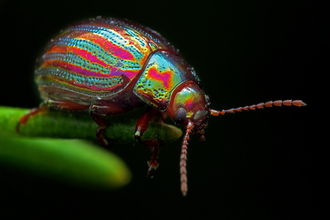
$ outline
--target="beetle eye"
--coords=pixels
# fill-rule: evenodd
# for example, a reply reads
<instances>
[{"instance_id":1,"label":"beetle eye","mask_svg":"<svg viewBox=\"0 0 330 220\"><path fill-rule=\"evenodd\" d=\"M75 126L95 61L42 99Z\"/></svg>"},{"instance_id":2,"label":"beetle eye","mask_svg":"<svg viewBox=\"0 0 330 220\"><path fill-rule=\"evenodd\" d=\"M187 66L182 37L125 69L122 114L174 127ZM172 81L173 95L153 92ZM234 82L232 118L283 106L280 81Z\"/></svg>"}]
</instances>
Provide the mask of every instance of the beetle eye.
<instances>
[{"instance_id":1,"label":"beetle eye","mask_svg":"<svg viewBox=\"0 0 330 220\"><path fill-rule=\"evenodd\" d=\"M179 108L175 114L174 119L173 119L176 124L180 124L184 123L184 122L186 118L186 110L183 108Z\"/></svg>"}]
</instances>

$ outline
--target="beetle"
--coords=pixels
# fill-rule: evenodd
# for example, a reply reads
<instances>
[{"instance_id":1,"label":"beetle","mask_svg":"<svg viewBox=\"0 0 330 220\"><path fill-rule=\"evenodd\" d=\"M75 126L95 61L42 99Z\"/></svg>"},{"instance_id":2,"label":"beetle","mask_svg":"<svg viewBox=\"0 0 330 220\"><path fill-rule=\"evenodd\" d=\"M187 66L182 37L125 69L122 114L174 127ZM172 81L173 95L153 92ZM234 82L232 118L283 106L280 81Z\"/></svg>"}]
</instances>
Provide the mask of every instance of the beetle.
<instances>
[{"instance_id":1,"label":"beetle","mask_svg":"<svg viewBox=\"0 0 330 220\"><path fill-rule=\"evenodd\" d=\"M302 106L307 105L300 100L271 101L249 106L219 111L210 109L210 98L203 92L200 80L192 67L184 61L176 49L157 32L134 22L112 18L105 18L97 17L69 26L49 42L41 56L36 60L35 80L43 101L39 108L32 109L29 113L21 117L18 123L17 130L28 121L29 117L49 109L72 111L88 110L91 116L98 126L95 136L101 145L108 145L107 141L103 136L107 123L104 117L125 113L133 109L148 105L148 109L136 122L134 137L141 144L145 145L151 149L152 154L147 175L152 176L152 170L157 168L158 143L157 139L147 140L142 139L143 133L147 130L149 122L160 112L163 119L167 115L172 118L175 124L187 126L183 140L180 161L181 189L184 196L188 193L186 164L189 135L194 134L200 134L200 142L204 142L204 129L207 125L208 115L216 116L231 113L259 108L286 105Z\"/></svg>"}]
</instances>

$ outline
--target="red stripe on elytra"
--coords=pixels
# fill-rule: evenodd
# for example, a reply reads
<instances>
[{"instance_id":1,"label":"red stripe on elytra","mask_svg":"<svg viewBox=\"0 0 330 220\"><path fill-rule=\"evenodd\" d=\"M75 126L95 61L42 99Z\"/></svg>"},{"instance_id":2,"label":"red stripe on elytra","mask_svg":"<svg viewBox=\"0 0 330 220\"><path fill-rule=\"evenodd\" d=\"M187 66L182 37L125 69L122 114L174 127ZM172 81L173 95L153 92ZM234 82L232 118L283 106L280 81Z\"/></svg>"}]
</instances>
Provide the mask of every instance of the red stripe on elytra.
<instances>
[{"instance_id":1,"label":"red stripe on elytra","mask_svg":"<svg viewBox=\"0 0 330 220\"><path fill-rule=\"evenodd\" d=\"M124 49L124 48L114 44L111 41L111 39L108 39L102 36L98 35L94 33L87 33L78 37L78 39L82 39L90 41L97 44L106 51L110 53L114 56L125 60L136 61L135 57L128 51Z\"/></svg>"},{"instance_id":2,"label":"red stripe on elytra","mask_svg":"<svg viewBox=\"0 0 330 220\"><path fill-rule=\"evenodd\" d=\"M99 59L98 58L97 56L92 54L92 53L82 49L76 47L68 46L62 45L64 46L60 46L54 45L47 53L47 54L56 53L61 53L65 54L66 53L73 53L73 54L81 56L82 58L87 60L93 63L97 63L102 66L105 67L108 65L103 61Z\"/></svg>"},{"instance_id":3,"label":"red stripe on elytra","mask_svg":"<svg viewBox=\"0 0 330 220\"><path fill-rule=\"evenodd\" d=\"M134 71L132 70L124 70L118 69L114 67L109 66L110 72L109 74L104 74L90 70L84 69L82 67L71 64L63 61L55 60L44 61L42 68L53 67L59 67L66 70L70 71L74 73L89 77L111 77L124 75L131 79L135 77L139 71L139 70Z\"/></svg>"}]
</instances>

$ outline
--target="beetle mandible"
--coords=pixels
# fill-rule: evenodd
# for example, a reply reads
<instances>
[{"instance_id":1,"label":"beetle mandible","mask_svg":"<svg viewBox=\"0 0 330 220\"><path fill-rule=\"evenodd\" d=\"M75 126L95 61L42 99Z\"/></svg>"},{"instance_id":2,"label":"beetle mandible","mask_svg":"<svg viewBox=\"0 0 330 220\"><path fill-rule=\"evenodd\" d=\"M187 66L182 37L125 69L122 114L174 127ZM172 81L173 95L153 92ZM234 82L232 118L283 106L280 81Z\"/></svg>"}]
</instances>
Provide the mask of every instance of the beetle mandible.
<instances>
[{"instance_id":1,"label":"beetle mandible","mask_svg":"<svg viewBox=\"0 0 330 220\"><path fill-rule=\"evenodd\" d=\"M142 140L143 133L147 130L149 122L154 119L155 115L159 112L172 118L175 124L187 126L183 140L180 160L181 190L184 196L188 191L186 164L189 135L193 133L201 134L200 141L204 142L204 129L207 124L208 115L218 116L220 114L238 112L244 110L252 110L259 108L286 105L302 106L306 105L300 100L271 101L249 106L219 111L210 109L210 99L202 90L200 81L193 68L186 63L175 48L158 33L146 27L130 21L111 18L104 18L98 17L69 26L48 43L42 55L36 60L35 81L38 87L43 102L39 108L32 109L28 114L20 118L18 125L24 125L31 115L46 111L50 108L60 110L72 111L89 110L91 116L98 125L96 136L97 140L103 145L108 145L107 140L102 136L107 123L103 116L115 115L125 113L133 109L148 104L148 110L137 120L134 136L140 144L148 146L153 153L149 164L148 175L157 168L158 140Z\"/></svg>"}]
</instances>

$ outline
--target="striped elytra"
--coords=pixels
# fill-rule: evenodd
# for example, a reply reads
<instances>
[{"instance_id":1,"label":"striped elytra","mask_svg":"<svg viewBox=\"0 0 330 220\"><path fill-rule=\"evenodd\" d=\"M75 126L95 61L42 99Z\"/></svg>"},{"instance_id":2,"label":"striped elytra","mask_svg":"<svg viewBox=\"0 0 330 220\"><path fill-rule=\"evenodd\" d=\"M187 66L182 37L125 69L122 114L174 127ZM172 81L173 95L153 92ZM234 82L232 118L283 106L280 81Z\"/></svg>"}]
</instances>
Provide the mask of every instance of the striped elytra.
<instances>
[{"instance_id":1,"label":"striped elytra","mask_svg":"<svg viewBox=\"0 0 330 220\"><path fill-rule=\"evenodd\" d=\"M199 81L193 70L188 66L177 53L175 48L164 39L156 32L132 22L111 18L104 19L96 18L72 25L65 29L55 38L50 41L42 55L37 61L35 79L44 100L49 99L75 101L79 99L79 103L89 105L94 99L103 100L114 100L126 98L133 92L141 99L148 104L159 109L166 110L172 93L175 87L188 80ZM135 105L129 106L129 102L125 100L126 108L134 109ZM62 92L54 94L54 89Z\"/></svg>"},{"instance_id":2,"label":"striped elytra","mask_svg":"<svg viewBox=\"0 0 330 220\"><path fill-rule=\"evenodd\" d=\"M219 111L210 109L210 99L202 90L200 80L193 68L186 63L175 48L162 37L159 33L141 25L129 21L111 18L102 18L98 17L69 26L49 42L41 56L37 60L35 74L35 80L43 101L39 108L33 109L27 114L20 118L17 129L26 123L31 116L52 109L75 112L86 110L97 124L96 137L100 144L107 145L107 141L103 134L108 125L104 116L123 114L135 108L148 105L146 112L138 119L135 128L134 136L140 144L144 145L151 149L152 154L147 175L152 176L152 171L158 167L158 139L142 139L143 133L147 130L149 122L153 120L156 114L160 113L163 119L167 114L178 125L186 126L186 131L183 140L180 161L181 191L186 196L188 189L186 163L189 138L192 133L199 134L201 143L205 140L204 131L207 124L208 115L218 116L219 114L230 113L259 108L285 105L304 106L303 102L299 100L290 100L269 102L238 108Z\"/></svg>"}]
</instances>

